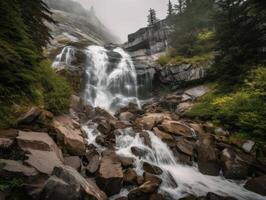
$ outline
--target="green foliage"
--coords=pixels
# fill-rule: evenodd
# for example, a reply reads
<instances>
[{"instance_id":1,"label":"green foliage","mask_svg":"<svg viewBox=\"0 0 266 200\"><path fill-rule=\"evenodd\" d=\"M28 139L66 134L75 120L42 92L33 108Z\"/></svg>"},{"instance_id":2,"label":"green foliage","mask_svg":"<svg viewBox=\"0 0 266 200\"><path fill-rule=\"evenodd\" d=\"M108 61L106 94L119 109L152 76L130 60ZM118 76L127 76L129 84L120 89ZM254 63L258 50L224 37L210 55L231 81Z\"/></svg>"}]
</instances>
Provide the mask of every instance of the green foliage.
<instances>
[{"instance_id":1,"label":"green foliage","mask_svg":"<svg viewBox=\"0 0 266 200\"><path fill-rule=\"evenodd\" d=\"M265 121L266 115L266 86L265 88L266 80L266 70L265 66L259 66L256 70L252 71L241 90L233 93L225 94L222 93L218 90L205 96L201 101L195 104L191 111L186 114L190 117L193 117L205 120L212 120L221 124L234 131L244 133L250 137L256 137L266 139L266 125Z\"/></svg>"}]
</instances>

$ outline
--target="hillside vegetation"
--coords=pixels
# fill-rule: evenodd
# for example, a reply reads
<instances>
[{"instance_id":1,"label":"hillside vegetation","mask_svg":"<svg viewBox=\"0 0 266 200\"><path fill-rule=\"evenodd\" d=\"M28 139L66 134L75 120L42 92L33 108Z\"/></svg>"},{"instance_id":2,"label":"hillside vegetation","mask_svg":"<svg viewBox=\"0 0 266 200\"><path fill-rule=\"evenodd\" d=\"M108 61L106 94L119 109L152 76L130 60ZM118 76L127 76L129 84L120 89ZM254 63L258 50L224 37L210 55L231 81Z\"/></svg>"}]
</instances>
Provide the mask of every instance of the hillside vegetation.
<instances>
[{"instance_id":1,"label":"hillside vegetation","mask_svg":"<svg viewBox=\"0 0 266 200\"><path fill-rule=\"evenodd\" d=\"M42 53L42 48L46 45L50 38L49 30L45 25L45 21L55 23L51 17L51 13L46 5L40 0L35 1L27 0L24 1L12 0L7 1L5 0L0 2L0 64L1 68L0 79L0 127L10 126L16 116L30 105L37 105L42 106L51 111L57 113L67 110L70 93L70 88L65 80L57 75L50 67L50 63L43 58Z\"/></svg>"},{"instance_id":2,"label":"hillside vegetation","mask_svg":"<svg viewBox=\"0 0 266 200\"><path fill-rule=\"evenodd\" d=\"M266 6L262 1L252 0L248 1L220 0L216 1L210 0L204 0L200 1L194 0L181 0L177 6L178 13L167 16L172 20L174 31L171 37L172 43L172 48L164 55L160 57L158 61L161 65L186 63L197 64L211 60L213 64L209 70L207 81L215 86L212 91L200 100L187 115L187 116L203 120L209 120L225 127L234 132L243 134L247 137L266 138L266 122L265 124L266 112L265 104L266 96L265 86L266 80L265 50L266 44L266 29L265 25L266 17Z\"/></svg>"}]
</instances>

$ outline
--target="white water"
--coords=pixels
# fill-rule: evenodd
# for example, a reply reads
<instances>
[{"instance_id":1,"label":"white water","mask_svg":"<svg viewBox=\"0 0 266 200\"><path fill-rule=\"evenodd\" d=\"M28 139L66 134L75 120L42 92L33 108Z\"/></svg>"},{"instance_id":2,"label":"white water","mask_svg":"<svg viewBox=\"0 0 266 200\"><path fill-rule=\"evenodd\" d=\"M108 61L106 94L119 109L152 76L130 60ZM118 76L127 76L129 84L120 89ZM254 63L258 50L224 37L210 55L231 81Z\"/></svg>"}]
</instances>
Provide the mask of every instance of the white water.
<instances>
[{"instance_id":1,"label":"white water","mask_svg":"<svg viewBox=\"0 0 266 200\"><path fill-rule=\"evenodd\" d=\"M60 54L56 56L55 60L52 65L52 67L57 68L63 65L66 65L71 66L71 64L75 59L75 57L76 49L70 46L65 46L67 47L64 47Z\"/></svg>"},{"instance_id":2,"label":"white water","mask_svg":"<svg viewBox=\"0 0 266 200\"><path fill-rule=\"evenodd\" d=\"M105 109L113 113L119 108L126 106L130 102L134 103L139 104L137 96L137 77L135 68L133 63L130 57L123 49L119 48L114 49L113 52L115 52L121 56L121 60L110 68L110 64L108 55L108 51L104 47L96 46L91 46L86 49L87 60L86 75L87 81L84 98L88 103L95 107L100 107Z\"/></svg>"},{"instance_id":3,"label":"white water","mask_svg":"<svg viewBox=\"0 0 266 200\"><path fill-rule=\"evenodd\" d=\"M173 199L178 199L187 196L188 194L192 194L196 196L205 196L208 192L212 192L222 196L231 196L236 198L240 200L265 200L266 198L254 193L248 191L241 186L241 185L229 180L224 179L223 177L217 176L207 176L200 173L196 167L191 167L186 165L178 164L173 154L166 144L164 143L156 136L152 132L148 132L151 139L151 144L152 148L147 147L137 133L135 137L131 136L132 134L127 133L133 130L128 129L124 129L122 134L116 138L117 154L136 158L136 170L139 175L142 175L143 171L142 168L142 164L144 161L160 167L164 172L161 176L163 182L161 186L160 191L165 194L170 196ZM130 148L134 146L140 148L148 152L145 157L143 157L140 159L132 154ZM174 189L171 179L171 176L178 185L178 187ZM169 178L169 173L172 174Z\"/></svg>"}]
</instances>

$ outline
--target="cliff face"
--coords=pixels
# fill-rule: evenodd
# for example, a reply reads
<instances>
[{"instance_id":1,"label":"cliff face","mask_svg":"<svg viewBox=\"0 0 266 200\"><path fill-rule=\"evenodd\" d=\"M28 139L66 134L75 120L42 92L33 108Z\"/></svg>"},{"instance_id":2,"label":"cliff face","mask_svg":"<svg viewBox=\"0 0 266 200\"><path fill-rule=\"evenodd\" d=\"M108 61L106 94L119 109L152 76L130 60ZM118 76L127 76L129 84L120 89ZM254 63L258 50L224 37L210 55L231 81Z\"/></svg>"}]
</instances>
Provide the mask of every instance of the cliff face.
<instances>
[{"instance_id":1,"label":"cliff face","mask_svg":"<svg viewBox=\"0 0 266 200\"><path fill-rule=\"evenodd\" d=\"M88 10L82 7L79 3L69 0L44 0L47 4L52 10L54 19L57 23L56 25L50 24L48 25L52 31L51 33L53 37L53 39L44 52L52 59L61 51L64 46L70 45L78 47L84 47L88 45L93 44L102 45L108 43L116 43L120 41L116 36L112 35L108 29L103 25L96 15L94 9Z\"/></svg>"}]
</instances>

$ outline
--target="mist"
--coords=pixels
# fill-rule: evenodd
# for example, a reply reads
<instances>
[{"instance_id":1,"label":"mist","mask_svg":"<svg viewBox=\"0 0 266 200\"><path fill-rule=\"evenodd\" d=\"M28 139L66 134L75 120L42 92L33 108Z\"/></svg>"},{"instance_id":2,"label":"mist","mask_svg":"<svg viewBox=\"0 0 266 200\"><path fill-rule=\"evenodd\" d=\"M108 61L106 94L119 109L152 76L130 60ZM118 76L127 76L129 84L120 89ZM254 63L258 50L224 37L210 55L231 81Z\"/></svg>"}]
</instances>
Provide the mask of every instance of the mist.
<instances>
[{"instance_id":1,"label":"mist","mask_svg":"<svg viewBox=\"0 0 266 200\"><path fill-rule=\"evenodd\" d=\"M90 9L92 5L95 10L96 14L100 19L112 33L119 37L123 42L127 41L127 35L136 31L140 28L147 26L147 17L149 8L153 8L156 10L158 19L162 19L166 17L168 0L75 0L82 4L86 9Z\"/></svg>"}]
</instances>

